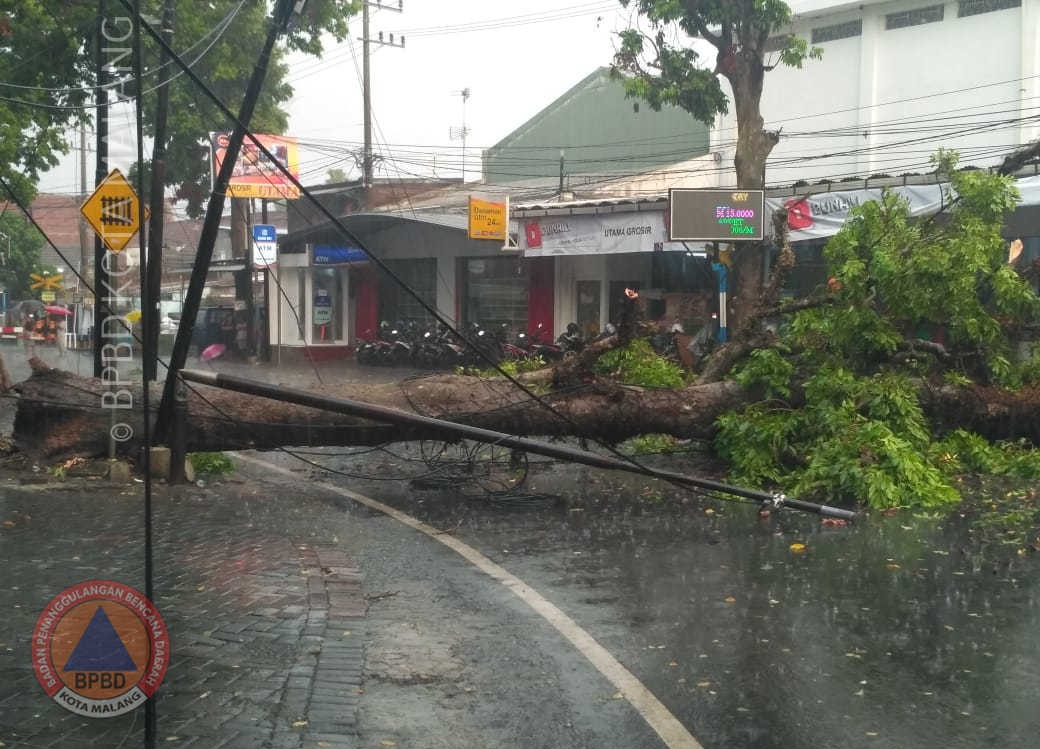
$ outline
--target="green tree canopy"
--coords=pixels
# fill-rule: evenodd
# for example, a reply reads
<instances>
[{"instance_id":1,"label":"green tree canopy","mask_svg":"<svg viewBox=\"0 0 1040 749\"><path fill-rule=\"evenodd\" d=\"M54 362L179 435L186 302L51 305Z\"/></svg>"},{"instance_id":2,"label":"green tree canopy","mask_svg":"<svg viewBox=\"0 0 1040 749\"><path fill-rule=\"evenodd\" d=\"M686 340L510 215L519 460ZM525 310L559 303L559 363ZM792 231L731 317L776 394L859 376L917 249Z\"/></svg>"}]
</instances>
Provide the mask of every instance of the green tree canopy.
<instances>
[{"instance_id":1,"label":"green tree canopy","mask_svg":"<svg viewBox=\"0 0 1040 749\"><path fill-rule=\"evenodd\" d=\"M34 297L29 287L31 283L30 274L57 270L52 266L44 266L41 262L41 251L44 244L44 239L31 223L18 213L8 208L0 217L0 288L8 293L8 299L12 302Z\"/></svg>"},{"instance_id":2,"label":"green tree canopy","mask_svg":"<svg viewBox=\"0 0 1040 749\"><path fill-rule=\"evenodd\" d=\"M1000 233L1004 218L1018 200L1013 179L984 171L951 171L956 160L941 154L937 165L952 184L951 209L939 217L911 220L906 202L893 193L855 208L847 224L824 248L831 278L824 298L793 315L783 326L776 347L755 350L736 378L742 383L762 388L768 399L722 418L717 445L741 482L849 503L864 502L876 507L940 505L960 498L954 474L972 470L1040 478L1040 453L1014 445L991 446L978 436L958 430L946 435L935 431L922 412L918 388L970 388L976 384L1013 388L1040 381L1040 355L1014 352L1025 328L1040 321L1040 297L1008 263L1008 247Z\"/></svg>"},{"instance_id":3,"label":"green tree canopy","mask_svg":"<svg viewBox=\"0 0 1040 749\"><path fill-rule=\"evenodd\" d=\"M94 59L98 21L96 0L0 0L0 132L0 176L17 187L22 198L30 198L41 173L53 166L69 147L64 138L65 128L80 121L93 122ZM174 48L233 111L237 109L266 33L269 2L174 0ZM171 81L166 178L197 211L208 188L209 165L205 141L209 132L231 127L215 108L174 65L159 70L157 44L144 37L144 112L149 135L154 127L155 88L162 79ZM347 19L359 8L357 0L311 0L276 50L253 122L255 131L281 133L287 125L285 104L293 93L287 79L286 53L292 49L319 56L327 39L342 41L347 35ZM119 81L111 87L112 99L133 96L136 87L130 79L130 58L109 52L109 63L122 69L113 71ZM106 0L111 30L129 28L115 19L130 16L122 0ZM142 0L142 13L153 19L161 17L165 0ZM108 47L131 46L129 38Z\"/></svg>"},{"instance_id":4,"label":"green tree canopy","mask_svg":"<svg viewBox=\"0 0 1040 749\"><path fill-rule=\"evenodd\" d=\"M718 114L729 112L729 103L720 81L720 76L729 82L737 118L738 134L735 163L740 188L762 188L766 159L777 141L776 134L764 131L760 105L765 73L780 64L799 68L808 57L820 57L820 48L810 48L807 41L785 32L791 21L790 7L781 0L619 0L624 7L633 6L650 29L646 30L638 25L620 33L621 46L614 59L614 71L622 76L627 94L646 100L656 110L666 103L680 107L710 127ZM704 64L694 42L702 39L715 49L714 64Z\"/></svg>"}]
</instances>

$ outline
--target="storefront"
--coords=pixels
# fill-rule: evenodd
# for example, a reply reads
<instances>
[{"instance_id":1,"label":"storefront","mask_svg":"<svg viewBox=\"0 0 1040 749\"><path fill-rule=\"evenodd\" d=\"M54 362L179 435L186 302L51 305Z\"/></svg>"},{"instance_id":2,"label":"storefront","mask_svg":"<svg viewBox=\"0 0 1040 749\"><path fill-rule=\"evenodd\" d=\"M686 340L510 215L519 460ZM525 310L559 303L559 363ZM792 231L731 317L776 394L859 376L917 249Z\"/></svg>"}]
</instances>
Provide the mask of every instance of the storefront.
<instances>
[{"instance_id":1,"label":"storefront","mask_svg":"<svg viewBox=\"0 0 1040 749\"><path fill-rule=\"evenodd\" d=\"M554 279L555 334L559 334L570 322L576 322L586 336L598 334L607 322L618 323L625 288L638 289L644 297L648 318L698 327L709 317L717 286L702 247L669 241L665 221L666 199L643 200L605 201L516 207L511 214L518 224L520 243L526 262L551 262Z\"/></svg>"},{"instance_id":2,"label":"storefront","mask_svg":"<svg viewBox=\"0 0 1040 749\"><path fill-rule=\"evenodd\" d=\"M501 243L467 238L466 216L454 214L420 214L373 213L348 215L341 220L351 234L381 261L386 270L370 260L358 243L343 238L335 225L322 224L288 235L280 241L278 267L271 272L271 343L277 353L290 356L304 352L321 357L350 355L358 341L376 335L380 322L430 324L434 318L425 305L453 324L473 320L485 325L500 321L526 327L530 314L552 327L552 267L523 259L518 252L503 251ZM530 280L533 274L541 290L532 296Z\"/></svg>"}]
</instances>

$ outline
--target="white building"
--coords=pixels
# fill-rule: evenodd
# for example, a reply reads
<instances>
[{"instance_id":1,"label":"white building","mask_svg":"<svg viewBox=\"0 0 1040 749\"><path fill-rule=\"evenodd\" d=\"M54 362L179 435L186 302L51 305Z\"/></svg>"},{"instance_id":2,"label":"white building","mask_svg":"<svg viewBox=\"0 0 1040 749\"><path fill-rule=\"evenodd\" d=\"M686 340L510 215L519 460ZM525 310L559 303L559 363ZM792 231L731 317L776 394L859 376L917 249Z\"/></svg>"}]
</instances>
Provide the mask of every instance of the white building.
<instances>
[{"instance_id":1,"label":"white building","mask_svg":"<svg viewBox=\"0 0 1040 749\"><path fill-rule=\"evenodd\" d=\"M823 50L822 60L807 60L802 69L779 67L767 74L761 106L767 130L781 129L781 140L769 159L765 183L775 185L879 174L896 175L929 172L929 157L940 147L960 151L962 164L992 166L1013 150L1040 137L1040 0L787 0L795 16L791 31ZM724 166L732 165L737 123L731 107L713 133L712 150L722 152Z\"/></svg>"}]
</instances>

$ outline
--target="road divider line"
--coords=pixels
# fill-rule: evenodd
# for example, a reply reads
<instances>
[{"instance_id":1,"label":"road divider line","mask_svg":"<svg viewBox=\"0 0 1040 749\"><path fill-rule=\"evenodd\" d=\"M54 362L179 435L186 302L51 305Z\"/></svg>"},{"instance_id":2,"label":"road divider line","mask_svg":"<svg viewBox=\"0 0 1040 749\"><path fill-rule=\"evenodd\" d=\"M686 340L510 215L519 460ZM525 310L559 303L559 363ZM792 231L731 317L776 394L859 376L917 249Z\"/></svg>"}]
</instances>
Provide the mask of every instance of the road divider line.
<instances>
[{"instance_id":1,"label":"road divider line","mask_svg":"<svg viewBox=\"0 0 1040 749\"><path fill-rule=\"evenodd\" d=\"M507 588L544 619L573 645L618 691L633 707L659 736L669 749L704 749L686 728L649 689L586 631L560 609L523 581L467 544L409 515L383 503L345 488L318 481L323 488L384 514L450 548L480 570ZM258 467L299 480L299 475L289 469L238 453L237 458Z\"/></svg>"}]
</instances>

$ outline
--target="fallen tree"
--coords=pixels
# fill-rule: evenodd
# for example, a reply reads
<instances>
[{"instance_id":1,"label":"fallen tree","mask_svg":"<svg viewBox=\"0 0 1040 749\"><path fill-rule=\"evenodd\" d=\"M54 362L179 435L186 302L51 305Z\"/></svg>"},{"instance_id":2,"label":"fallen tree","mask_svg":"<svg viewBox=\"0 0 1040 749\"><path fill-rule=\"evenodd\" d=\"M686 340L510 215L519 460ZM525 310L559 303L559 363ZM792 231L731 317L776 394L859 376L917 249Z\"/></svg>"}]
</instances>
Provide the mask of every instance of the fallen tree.
<instances>
[{"instance_id":1,"label":"fallen tree","mask_svg":"<svg viewBox=\"0 0 1040 749\"><path fill-rule=\"evenodd\" d=\"M679 389L644 389L600 381L543 396L545 408L505 380L455 375L440 375L394 384L316 388L315 392L408 410L424 415L520 435L588 437L614 443L643 433L666 433L682 437L706 439L713 435L713 424L720 414L747 403L748 391L734 381ZM193 387L186 392L186 442L188 451L267 449L284 446L363 445L443 438L438 432L389 427L364 420L205 387ZM140 445L137 435L142 434L141 389L131 389L133 409L109 409L102 406L108 387L99 380L80 377L33 360L33 376L14 387L19 396L14 433L16 447L48 461L75 456L102 456L107 453L112 423L127 424L134 436L118 444L120 454L135 455Z\"/></svg>"},{"instance_id":2,"label":"fallen tree","mask_svg":"<svg viewBox=\"0 0 1040 749\"><path fill-rule=\"evenodd\" d=\"M944 504L958 499L956 473L983 472L1040 478L1040 414L1040 356L1025 354L1040 318L1040 299L1010 260L1000 229L1003 216L1016 202L1013 184L1001 175L965 172L950 174L958 196L945 221L911 221L905 205L894 194L856 209L845 228L825 249L832 278L812 300L780 300L780 283L774 279L731 343L715 352L698 381L675 387L647 387L650 383L681 382L681 376L662 378L631 313L615 335L553 369L524 375L545 393L537 399L504 378L436 376L389 386L349 385L321 390L327 395L410 410L418 414L522 436L589 438L609 444L652 432L708 441L729 464L734 482L833 503L866 501L875 506ZM449 438L431 427L397 427L198 386L187 393L184 415L186 449L203 451L290 446L353 445ZM112 425L117 425L121 454L136 455L141 431L140 390L121 398L125 409L103 408L106 384L49 369L35 361L33 376L20 385L14 435L16 446L45 460L107 454ZM790 269L793 258L780 231L778 277Z\"/></svg>"},{"instance_id":3,"label":"fallen tree","mask_svg":"<svg viewBox=\"0 0 1040 749\"><path fill-rule=\"evenodd\" d=\"M316 392L397 408L424 415L520 435L587 437L614 443L642 434L661 433L687 439L710 439L716 434L718 417L757 401L762 393L731 380L692 385L675 389L646 389L601 381L543 396L552 412L504 380L455 375L437 375L396 384L315 388ZM391 427L364 420L197 385L186 392L186 444L191 452L306 446L351 446L445 438L436 431ZM142 419L140 389L131 391L136 408L119 410L104 408L101 401L109 389L103 382L48 367L37 359L32 361L33 375L14 387L19 394L14 433L16 447L42 460L55 461L75 456L98 457L106 455L113 421L127 424L135 436L117 444L120 455L135 456L139 450ZM1030 387L1014 392L989 386L946 386L934 389L921 385L921 403L937 429L965 428L993 440L1026 439L1040 445L1040 388Z\"/></svg>"}]
</instances>

